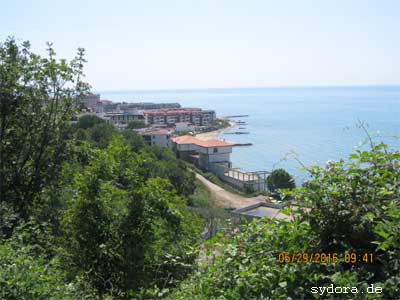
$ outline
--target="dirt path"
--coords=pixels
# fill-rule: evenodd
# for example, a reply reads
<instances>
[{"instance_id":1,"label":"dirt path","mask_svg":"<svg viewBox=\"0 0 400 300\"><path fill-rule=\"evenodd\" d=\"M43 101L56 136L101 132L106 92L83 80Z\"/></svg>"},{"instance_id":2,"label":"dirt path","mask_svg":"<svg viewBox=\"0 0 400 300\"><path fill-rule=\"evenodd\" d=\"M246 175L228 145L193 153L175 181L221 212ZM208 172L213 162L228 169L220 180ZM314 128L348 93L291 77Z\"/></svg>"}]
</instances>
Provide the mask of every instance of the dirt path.
<instances>
[{"instance_id":1,"label":"dirt path","mask_svg":"<svg viewBox=\"0 0 400 300\"><path fill-rule=\"evenodd\" d=\"M213 183L201 175L196 173L196 178L202 182L213 195L220 205L227 208L239 208L258 203L259 202L264 202L265 196L250 197L246 197L232 193Z\"/></svg>"}]
</instances>

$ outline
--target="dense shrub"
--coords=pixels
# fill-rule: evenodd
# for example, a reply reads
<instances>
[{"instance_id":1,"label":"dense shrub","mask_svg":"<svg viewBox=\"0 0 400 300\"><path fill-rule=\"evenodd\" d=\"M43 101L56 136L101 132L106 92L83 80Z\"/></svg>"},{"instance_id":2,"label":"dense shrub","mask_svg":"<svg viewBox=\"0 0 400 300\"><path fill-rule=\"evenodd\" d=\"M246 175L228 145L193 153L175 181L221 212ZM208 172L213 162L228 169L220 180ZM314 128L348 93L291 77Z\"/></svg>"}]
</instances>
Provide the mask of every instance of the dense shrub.
<instances>
[{"instance_id":1,"label":"dense shrub","mask_svg":"<svg viewBox=\"0 0 400 300\"><path fill-rule=\"evenodd\" d=\"M130 121L127 126L128 129L134 129L143 128L147 127L147 126L144 121L140 120L132 120L134 121Z\"/></svg>"},{"instance_id":2,"label":"dense shrub","mask_svg":"<svg viewBox=\"0 0 400 300\"><path fill-rule=\"evenodd\" d=\"M148 287L163 288L174 287L191 272L195 257L191 247L197 240L200 230L200 219L188 210L186 197L194 191L194 177L171 151L147 146L141 137L130 130L122 133L112 125L95 116L83 116L75 123L81 97L88 91L88 86L82 82L82 67L85 62L83 49L79 49L77 58L69 62L56 59L54 51L49 43L48 57L41 57L29 51L29 43L18 44L14 39L9 39L0 46L0 279L0 299L93 299L94 294L102 299L113 297L126 299Z\"/></svg>"},{"instance_id":3,"label":"dense shrub","mask_svg":"<svg viewBox=\"0 0 400 300\"><path fill-rule=\"evenodd\" d=\"M49 260L43 257L31 254L33 252L32 246L14 245L10 242L4 244L0 244L0 299L15 300L25 300L36 299L40 300L57 299L74 300L78 294L75 284L68 284L65 279L65 274L58 266L57 260ZM88 298L89 300L89 293L87 293Z\"/></svg>"},{"instance_id":4,"label":"dense shrub","mask_svg":"<svg viewBox=\"0 0 400 300\"><path fill-rule=\"evenodd\" d=\"M293 177L287 172L283 169L276 169L271 172L271 173L267 178L267 185L268 189L272 192L277 192L278 189L292 189L295 187L295 183Z\"/></svg>"}]
</instances>

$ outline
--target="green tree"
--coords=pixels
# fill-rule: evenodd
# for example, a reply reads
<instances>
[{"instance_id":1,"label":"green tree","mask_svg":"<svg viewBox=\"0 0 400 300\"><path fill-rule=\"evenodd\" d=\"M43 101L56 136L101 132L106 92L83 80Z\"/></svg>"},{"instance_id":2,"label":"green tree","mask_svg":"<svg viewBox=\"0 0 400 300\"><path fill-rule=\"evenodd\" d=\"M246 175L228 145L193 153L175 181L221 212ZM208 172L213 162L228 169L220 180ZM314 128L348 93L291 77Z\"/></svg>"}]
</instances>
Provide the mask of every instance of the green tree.
<instances>
[{"instance_id":1,"label":"green tree","mask_svg":"<svg viewBox=\"0 0 400 300\"><path fill-rule=\"evenodd\" d=\"M66 187L72 196L68 203L62 222L63 240L63 249L60 255L65 256L65 266L71 277L83 276L101 293L114 293L114 296L122 297L123 293L152 285L170 285L185 276L190 268L186 263L193 262L193 257L187 255L186 252L198 233L199 220L189 212L185 200L178 195L173 186L167 180L158 178L148 178L144 163L139 153L132 152L130 145L121 135L116 135L106 149L95 149L85 165L77 168L75 163L65 165L65 186L69 181L70 187ZM179 256L178 261L169 262L166 255ZM73 175L73 180L68 179Z\"/></svg>"},{"instance_id":2,"label":"green tree","mask_svg":"<svg viewBox=\"0 0 400 300\"><path fill-rule=\"evenodd\" d=\"M176 158L176 156L172 150L154 146L148 149L146 155L144 152L142 157L150 156L152 159L146 159L146 169L148 172L148 177L159 177L168 179L174 186L178 193L184 196L188 196L194 193L195 187L195 176L194 172L189 171L184 162Z\"/></svg>"},{"instance_id":3,"label":"green tree","mask_svg":"<svg viewBox=\"0 0 400 300\"><path fill-rule=\"evenodd\" d=\"M48 55L45 59L31 52L29 43L25 42L19 45L13 38L9 38L5 42L0 44L0 187L0 204L18 215L24 220L28 219L30 209L38 197L43 187L56 179L66 153L67 143L63 136L65 130L75 112L75 103L87 90L88 86L82 82L82 69L85 62L83 49L78 49L78 56L69 63L65 59L57 60L52 45L48 44Z\"/></svg>"},{"instance_id":4,"label":"green tree","mask_svg":"<svg viewBox=\"0 0 400 300\"><path fill-rule=\"evenodd\" d=\"M32 246L10 243L0 244L0 278L0 299L15 300L23 300L36 299L40 300L57 299L74 300L83 296L86 299L95 299L94 294L88 290L82 290L77 283L69 283L65 281L65 274L59 267L59 262L55 259L49 260L41 256L31 255L35 251Z\"/></svg>"},{"instance_id":5,"label":"green tree","mask_svg":"<svg viewBox=\"0 0 400 300\"><path fill-rule=\"evenodd\" d=\"M69 133L67 138L70 139L73 137L79 142L88 142L101 149L106 148L111 141L114 136L117 135L118 131L114 125L96 116L92 115L86 115L79 118L76 124L71 125L69 129Z\"/></svg>"},{"instance_id":6,"label":"green tree","mask_svg":"<svg viewBox=\"0 0 400 300\"><path fill-rule=\"evenodd\" d=\"M77 122L75 126L76 129L82 128L83 129L87 129L93 127L98 124L102 124L107 122L97 116L93 115L84 115L80 117L79 117Z\"/></svg>"},{"instance_id":7,"label":"green tree","mask_svg":"<svg viewBox=\"0 0 400 300\"><path fill-rule=\"evenodd\" d=\"M144 121L140 120L132 120L134 121L130 121L127 126L128 129L135 129L144 128L148 126L149 125L146 125Z\"/></svg>"},{"instance_id":8,"label":"green tree","mask_svg":"<svg viewBox=\"0 0 400 300\"><path fill-rule=\"evenodd\" d=\"M82 67L85 62L83 49L79 49L77 58L70 62L57 60L50 43L46 59L31 52L28 43L19 44L10 38L0 45L0 264L0 299L96 299L92 289L102 299L112 296L118 299L130 297L149 287L160 289L174 287L192 271L195 258L192 248L200 232L201 221L189 211L185 197L194 191L194 176L171 151L147 146L141 137L131 130L120 132L112 125L97 117L87 116L76 119L81 98L89 88L82 81Z\"/></svg>"},{"instance_id":9,"label":"green tree","mask_svg":"<svg viewBox=\"0 0 400 300\"><path fill-rule=\"evenodd\" d=\"M143 149L147 149L148 148L142 136L131 130L124 130L122 133L124 137L127 141L128 143L131 147L132 151L137 152L138 152Z\"/></svg>"},{"instance_id":10,"label":"green tree","mask_svg":"<svg viewBox=\"0 0 400 300\"><path fill-rule=\"evenodd\" d=\"M271 173L267 178L267 185L268 189L272 192L276 192L279 189L292 189L295 187L295 183L293 177L287 172L283 169L276 169L271 172Z\"/></svg>"},{"instance_id":11,"label":"green tree","mask_svg":"<svg viewBox=\"0 0 400 300\"><path fill-rule=\"evenodd\" d=\"M113 124L105 123L99 123L94 125L94 126L87 129L87 133L89 138L89 141L98 147L103 149L107 147L117 132L117 130Z\"/></svg>"},{"instance_id":12,"label":"green tree","mask_svg":"<svg viewBox=\"0 0 400 300\"><path fill-rule=\"evenodd\" d=\"M326 168L314 167L309 169L313 177L307 186L299 191L298 196L306 202L312 205L312 210L308 216L313 231L318 234L321 250L341 252L346 251L364 253L369 252L377 253L377 239L385 244L380 247L386 250L386 243L390 244L400 238L384 232L389 232L398 226L391 227L398 219L400 189L400 172L398 167L400 159L400 152L390 153L385 144L372 145L372 151L358 151L350 156L350 162L339 161L330 163ZM368 267L380 269L379 264L374 266L368 265L360 265L363 272L367 272ZM387 224L386 229L381 232L383 223ZM394 239L389 242L387 239L390 235ZM378 276L380 272L373 271Z\"/></svg>"}]
</instances>

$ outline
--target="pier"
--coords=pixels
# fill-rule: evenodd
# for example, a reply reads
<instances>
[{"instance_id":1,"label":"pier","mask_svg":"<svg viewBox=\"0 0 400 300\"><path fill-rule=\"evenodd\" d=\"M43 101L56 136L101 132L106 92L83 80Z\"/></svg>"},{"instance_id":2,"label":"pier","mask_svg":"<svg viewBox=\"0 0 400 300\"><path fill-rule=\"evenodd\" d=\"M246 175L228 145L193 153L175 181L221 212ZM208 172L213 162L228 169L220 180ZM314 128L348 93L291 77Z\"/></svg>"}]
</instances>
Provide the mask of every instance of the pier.
<instances>
[{"instance_id":1,"label":"pier","mask_svg":"<svg viewBox=\"0 0 400 300\"><path fill-rule=\"evenodd\" d=\"M229 118L227 119L232 118L247 117L249 117L249 115L233 115L231 116L225 116L225 118Z\"/></svg>"},{"instance_id":2,"label":"pier","mask_svg":"<svg viewBox=\"0 0 400 300\"><path fill-rule=\"evenodd\" d=\"M250 134L250 132L236 131L238 132L228 132L222 133L226 135L229 134Z\"/></svg>"}]
</instances>

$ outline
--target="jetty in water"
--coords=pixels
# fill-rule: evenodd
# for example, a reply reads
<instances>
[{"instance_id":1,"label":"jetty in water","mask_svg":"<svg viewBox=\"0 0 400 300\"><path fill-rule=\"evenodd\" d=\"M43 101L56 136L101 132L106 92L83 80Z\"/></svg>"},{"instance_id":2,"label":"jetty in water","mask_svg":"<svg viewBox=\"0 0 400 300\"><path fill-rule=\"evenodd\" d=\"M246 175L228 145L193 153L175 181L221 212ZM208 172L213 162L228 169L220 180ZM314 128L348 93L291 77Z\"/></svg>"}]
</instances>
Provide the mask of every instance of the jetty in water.
<instances>
[{"instance_id":1,"label":"jetty in water","mask_svg":"<svg viewBox=\"0 0 400 300\"><path fill-rule=\"evenodd\" d=\"M238 132L226 132L222 134L250 134L250 132L236 131Z\"/></svg>"},{"instance_id":2,"label":"jetty in water","mask_svg":"<svg viewBox=\"0 0 400 300\"><path fill-rule=\"evenodd\" d=\"M249 117L249 115L232 115L230 116L225 116L225 118L229 118L227 119L232 118L247 117Z\"/></svg>"}]
</instances>

